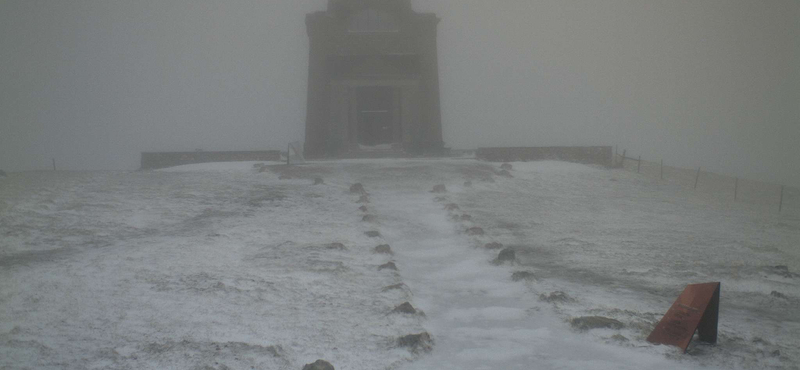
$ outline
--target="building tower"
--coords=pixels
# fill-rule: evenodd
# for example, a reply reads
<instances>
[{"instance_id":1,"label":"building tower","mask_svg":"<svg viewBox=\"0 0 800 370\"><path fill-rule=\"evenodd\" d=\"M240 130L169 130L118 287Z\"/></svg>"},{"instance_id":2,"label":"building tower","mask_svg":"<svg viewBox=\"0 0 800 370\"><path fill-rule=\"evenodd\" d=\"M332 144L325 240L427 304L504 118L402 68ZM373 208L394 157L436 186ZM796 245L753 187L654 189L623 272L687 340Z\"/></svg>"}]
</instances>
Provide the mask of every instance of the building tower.
<instances>
[{"instance_id":1,"label":"building tower","mask_svg":"<svg viewBox=\"0 0 800 370\"><path fill-rule=\"evenodd\" d=\"M359 156L363 152L384 149L393 153L426 154L439 154L443 148L439 88L437 38L437 25L440 20L435 14L414 12L410 0L328 0L328 10L306 14L306 26L310 43L307 110L305 141L305 155L310 158Z\"/></svg>"}]
</instances>

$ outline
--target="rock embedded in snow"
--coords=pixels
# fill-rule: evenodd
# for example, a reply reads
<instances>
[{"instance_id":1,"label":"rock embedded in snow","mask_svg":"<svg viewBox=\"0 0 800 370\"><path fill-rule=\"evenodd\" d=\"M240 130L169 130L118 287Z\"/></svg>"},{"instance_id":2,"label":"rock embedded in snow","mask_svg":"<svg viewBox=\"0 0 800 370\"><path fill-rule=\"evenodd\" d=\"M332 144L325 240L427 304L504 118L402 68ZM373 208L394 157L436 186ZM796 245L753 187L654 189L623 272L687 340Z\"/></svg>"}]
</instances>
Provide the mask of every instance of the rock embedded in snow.
<instances>
[{"instance_id":1,"label":"rock embedded in snow","mask_svg":"<svg viewBox=\"0 0 800 370\"><path fill-rule=\"evenodd\" d=\"M781 273L788 273L789 271L789 270L788 266L784 265L775 265L777 266L773 266L772 269Z\"/></svg>"},{"instance_id":2,"label":"rock embedded in snow","mask_svg":"<svg viewBox=\"0 0 800 370\"><path fill-rule=\"evenodd\" d=\"M622 329L624 326L623 322L610 318L599 316L586 316L570 319L570 325L574 328L581 331L586 331L594 329L600 329L604 328L609 329Z\"/></svg>"},{"instance_id":3,"label":"rock embedded in snow","mask_svg":"<svg viewBox=\"0 0 800 370\"><path fill-rule=\"evenodd\" d=\"M445 185L441 184L438 184L433 187L432 193L446 193L447 191Z\"/></svg>"},{"instance_id":4,"label":"rock embedded in snow","mask_svg":"<svg viewBox=\"0 0 800 370\"><path fill-rule=\"evenodd\" d=\"M504 169L497 172L497 175L503 177L509 178L513 178L513 176L509 171Z\"/></svg>"},{"instance_id":5,"label":"rock embedded in snow","mask_svg":"<svg viewBox=\"0 0 800 370\"><path fill-rule=\"evenodd\" d=\"M766 268L769 272L779 276L787 278L791 278L800 277L800 275L790 272L788 266L784 265L775 265L777 266L773 266Z\"/></svg>"},{"instance_id":6,"label":"rock embedded in snow","mask_svg":"<svg viewBox=\"0 0 800 370\"><path fill-rule=\"evenodd\" d=\"M409 302L404 302L404 303L396 307L392 310L393 313L414 314L418 312Z\"/></svg>"},{"instance_id":7,"label":"rock embedded in snow","mask_svg":"<svg viewBox=\"0 0 800 370\"><path fill-rule=\"evenodd\" d=\"M258 173L263 173L268 171L268 167L263 163L256 163L258 164L254 164L253 167Z\"/></svg>"},{"instance_id":8,"label":"rock embedded in snow","mask_svg":"<svg viewBox=\"0 0 800 370\"><path fill-rule=\"evenodd\" d=\"M302 369L303 370L335 370L334 366L330 363L324 360L319 359L315 362L310 364L306 364Z\"/></svg>"},{"instance_id":9,"label":"rock embedded in snow","mask_svg":"<svg viewBox=\"0 0 800 370\"><path fill-rule=\"evenodd\" d=\"M357 203L370 203L369 198L367 195L361 195L358 200Z\"/></svg>"},{"instance_id":10,"label":"rock embedded in snow","mask_svg":"<svg viewBox=\"0 0 800 370\"><path fill-rule=\"evenodd\" d=\"M499 167L503 170L509 170L509 171L513 169L513 166L509 163L504 163Z\"/></svg>"},{"instance_id":11,"label":"rock embedded in snow","mask_svg":"<svg viewBox=\"0 0 800 370\"><path fill-rule=\"evenodd\" d=\"M359 207L359 210L363 212L367 212L368 210L369 209L365 206L363 205Z\"/></svg>"},{"instance_id":12,"label":"rock embedded in snow","mask_svg":"<svg viewBox=\"0 0 800 370\"><path fill-rule=\"evenodd\" d=\"M365 235L371 238L379 237L382 235L377 231L367 231L366 233L365 231Z\"/></svg>"},{"instance_id":13,"label":"rock embedded in snow","mask_svg":"<svg viewBox=\"0 0 800 370\"><path fill-rule=\"evenodd\" d=\"M380 254L386 254L393 255L393 251L391 249L390 245L386 244L381 245L377 246L374 248L374 252Z\"/></svg>"},{"instance_id":14,"label":"rock embedded in snow","mask_svg":"<svg viewBox=\"0 0 800 370\"><path fill-rule=\"evenodd\" d=\"M788 297L782 293L773 290L770 294L770 296L777 298L785 299Z\"/></svg>"},{"instance_id":15,"label":"rock embedded in snow","mask_svg":"<svg viewBox=\"0 0 800 370\"><path fill-rule=\"evenodd\" d=\"M772 344L768 341L760 337L754 337L752 340L752 342L756 344L766 345L770 345Z\"/></svg>"},{"instance_id":16,"label":"rock embedded in snow","mask_svg":"<svg viewBox=\"0 0 800 370\"><path fill-rule=\"evenodd\" d=\"M394 262L389 262L387 263L382 265L378 267L379 272L380 271L386 269L397 271L398 269L395 264Z\"/></svg>"},{"instance_id":17,"label":"rock embedded in snow","mask_svg":"<svg viewBox=\"0 0 800 370\"><path fill-rule=\"evenodd\" d=\"M443 196L439 196L435 198L434 197L434 201L439 202L443 202L447 201L447 197Z\"/></svg>"},{"instance_id":18,"label":"rock embedded in snow","mask_svg":"<svg viewBox=\"0 0 800 370\"><path fill-rule=\"evenodd\" d=\"M395 284L388 286L385 287L380 291L385 292L393 290L403 290L405 286L405 284L403 283L397 283L399 284Z\"/></svg>"},{"instance_id":19,"label":"rock embedded in snow","mask_svg":"<svg viewBox=\"0 0 800 370\"><path fill-rule=\"evenodd\" d=\"M444 209L448 211L452 211L460 209L458 205L454 203L450 203L450 204L445 205Z\"/></svg>"},{"instance_id":20,"label":"rock embedded in snow","mask_svg":"<svg viewBox=\"0 0 800 370\"><path fill-rule=\"evenodd\" d=\"M362 184L361 183L358 183L351 185L350 190L349 188L350 193L357 194L366 194L366 192Z\"/></svg>"},{"instance_id":21,"label":"rock embedded in snow","mask_svg":"<svg viewBox=\"0 0 800 370\"><path fill-rule=\"evenodd\" d=\"M472 220L472 216L467 214L463 214L460 216L460 220L463 221L470 221Z\"/></svg>"},{"instance_id":22,"label":"rock embedded in snow","mask_svg":"<svg viewBox=\"0 0 800 370\"><path fill-rule=\"evenodd\" d=\"M288 180L292 179L292 177L288 175L284 174L283 174L279 176L279 180Z\"/></svg>"},{"instance_id":23,"label":"rock embedded in snow","mask_svg":"<svg viewBox=\"0 0 800 370\"><path fill-rule=\"evenodd\" d=\"M503 244L498 242L491 242L484 245L484 248L491 250L501 249L503 248Z\"/></svg>"},{"instance_id":24,"label":"rock embedded in snow","mask_svg":"<svg viewBox=\"0 0 800 370\"><path fill-rule=\"evenodd\" d=\"M540 294L539 299L542 301L553 303L565 303L574 301L574 299L562 291L556 291L549 294L550 295L544 294Z\"/></svg>"},{"instance_id":25,"label":"rock embedded in snow","mask_svg":"<svg viewBox=\"0 0 800 370\"><path fill-rule=\"evenodd\" d=\"M362 217L362 221L365 222L375 222L377 218L373 215L365 215Z\"/></svg>"},{"instance_id":26,"label":"rock embedded in snow","mask_svg":"<svg viewBox=\"0 0 800 370\"><path fill-rule=\"evenodd\" d=\"M525 280L530 281L535 280L535 278L534 274L528 271L516 271L512 273L512 281L518 282L519 281Z\"/></svg>"},{"instance_id":27,"label":"rock embedded in snow","mask_svg":"<svg viewBox=\"0 0 800 370\"><path fill-rule=\"evenodd\" d=\"M398 338L397 342L398 346L410 349L412 353L427 352L431 351L434 343L429 333L423 332L424 333L408 335Z\"/></svg>"},{"instance_id":28,"label":"rock embedded in snow","mask_svg":"<svg viewBox=\"0 0 800 370\"><path fill-rule=\"evenodd\" d=\"M341 243L336 242L325 245L325 247L326 249L346 251L348 249Z\"/></svg>"},{"instance_id":29,"label":"rock embedded in snow","mask_svg":"<svg viewBox=\"0 0 800 370\"><path fill-rule=\"evenodd\" d=\"M628 338L620 334L614 334L610 339L620 342L628 342L629 340Z\"/></svg>"},{"instance_id":30,"label":"rock embedded in snow","mask_svg":"<svg viewBox=\"0 0 800 370\"><path fill-rule=\"evenodd\" d=\"M319 185L324 184L324 179L321 177L316 177L314 180L313 185Z\"/></svg>"},{"instance_id":31,"label":"rock embedded in snow","mask_svg":"<svg viewBox=\"0 0 800 370\"><path fill-rule=\"evenodd\" d=\"M466 230L466 233L469 235L475 236L484 235L484 230L480 227L471 227Z\"/></svg>"},{"instance_id":32,"label":"rock embedded in snow","mask_svg":"<svg viewBox=\"0 0 800 370\"><path fill-rule=\"evenodd\" d=\"M499 252L497 259L496 257L495 263L513 262L515 259L515 251L514 249L509 247L504 249Z\"/></svg>"}]
</instances>

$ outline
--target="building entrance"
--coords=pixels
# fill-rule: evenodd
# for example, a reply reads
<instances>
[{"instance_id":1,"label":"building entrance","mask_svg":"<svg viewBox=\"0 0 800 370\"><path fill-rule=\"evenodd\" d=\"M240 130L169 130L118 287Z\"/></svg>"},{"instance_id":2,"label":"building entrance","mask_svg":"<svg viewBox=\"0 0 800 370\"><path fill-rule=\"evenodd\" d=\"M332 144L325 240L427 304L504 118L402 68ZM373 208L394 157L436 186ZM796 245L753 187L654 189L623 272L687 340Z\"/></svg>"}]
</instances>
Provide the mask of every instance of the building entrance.
<instances>
[{"instance_id":1,"label":"building entrance","mask_svg":"<svg viewBox=\"0 0 800 370\"><path fill-rule=\"evenodd\" d=\"M392 87L380 86L357 87L358 143L365 146L374 146L384 144L390 144L395 142L395 138L400 136L395 131L394 113L395 107L394 100L395 92Z\"/></svg>"},{"instance_id":2,"label":"building entrance","mask_svg":"<svg viewBox=\"0 0 800 370\"><path fill-rule=\"evenodd\" d=\"M436 155L445 153L442 131L440 100L437 31L440 19L436 14L415 12L411 0L327 0L327 9L307 14L304 23L309 39L308 87L304 153L308 159L373 156Z\"/></svg>"}]
</instances>

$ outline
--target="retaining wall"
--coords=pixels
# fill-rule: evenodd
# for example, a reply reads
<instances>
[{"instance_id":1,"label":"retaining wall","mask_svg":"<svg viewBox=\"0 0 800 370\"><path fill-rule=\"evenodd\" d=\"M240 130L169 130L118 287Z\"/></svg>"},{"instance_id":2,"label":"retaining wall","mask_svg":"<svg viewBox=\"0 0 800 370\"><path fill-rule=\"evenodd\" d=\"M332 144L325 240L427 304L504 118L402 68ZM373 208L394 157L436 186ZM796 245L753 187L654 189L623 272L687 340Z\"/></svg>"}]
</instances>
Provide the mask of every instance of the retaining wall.
<instances>
[{"instance_id":1,"label":"retaining wall","mask_svg":"<svg viewBox=\"0 0 800 370\"><path fill-rule=\"evenodd\" d=\"M257 161L280 161L280 151L237 151L215 152L196 151L194 152L145 152L141 153L141 169L157 169L189 164L216 162Z\"/></svg>"},{"instance_id":2,"label":"retaining wall","mask_svg":"<svg viewBox=\"0 0 800 370\"><path fill-rule=\"evenodd\" d=\"M476 155L478 159L495 162L557 160L570 162L608 166L612 166L613 148L609 146L594 146L592 147L516 147L494 148L481 148L477 150Z\"/></svg>"}]
</instances>

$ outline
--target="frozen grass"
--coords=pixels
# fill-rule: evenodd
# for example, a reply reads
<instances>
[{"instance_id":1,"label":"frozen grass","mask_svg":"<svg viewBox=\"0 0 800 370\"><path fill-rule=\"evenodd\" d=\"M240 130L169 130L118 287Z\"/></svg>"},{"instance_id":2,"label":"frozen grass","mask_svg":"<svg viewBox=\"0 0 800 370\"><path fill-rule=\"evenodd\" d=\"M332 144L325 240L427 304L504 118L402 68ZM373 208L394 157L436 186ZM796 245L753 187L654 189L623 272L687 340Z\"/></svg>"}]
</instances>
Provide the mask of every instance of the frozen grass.
<instances>
[{"instance_id":1,"label":"frozen grass","mask_svg":"<svg viewBox=\"0 0 800 370\"><path fill-rule=\"evenodd\" d=\"M275 164L261 174L249 163L200 164L153 172L17 173L0 182L0 368L243 369L297 369L322 357L340 369L486 369L797 368L800 342L800 275L800 218L795 210L781 214L747 204L737 204L634 173L557 162L513 163L512 179L493 175L499 166L470 160L381 160L324 161L290 168ZM670 347L650 345L643 339L687 283L721 281L720 343L715 346L694 343L685 357ZM573 330L569 318L594 315L616 318L626 326L620 329ZM397 347L398 336L430 331L436 344L430 353ZM516 248L516 263L491 264L498 252L480 248L491 240ZM357 196L347 191L352 183L362 182L369 194L368 214L376 217L363 223ZM391 314L392 309L408 300L425 315ZM390 244L395 256L372 253L378 244ZM485 236L469 236L463 231L474 225L484 228ZM400 271L378 270L378 266L392 259ZM429 193L435 184L446 184L447 194ZM512 272L531 272L527 279L512 281ZM368 238L364 231L380 231L381 238ZM316 176L324 177L325 185L311 185ZM458 204L459 210L444 210L448 203ZM470 214L469 222L451 217ZM398 289L382 289L402 282Z\"/></svg>"}]
</instances>

